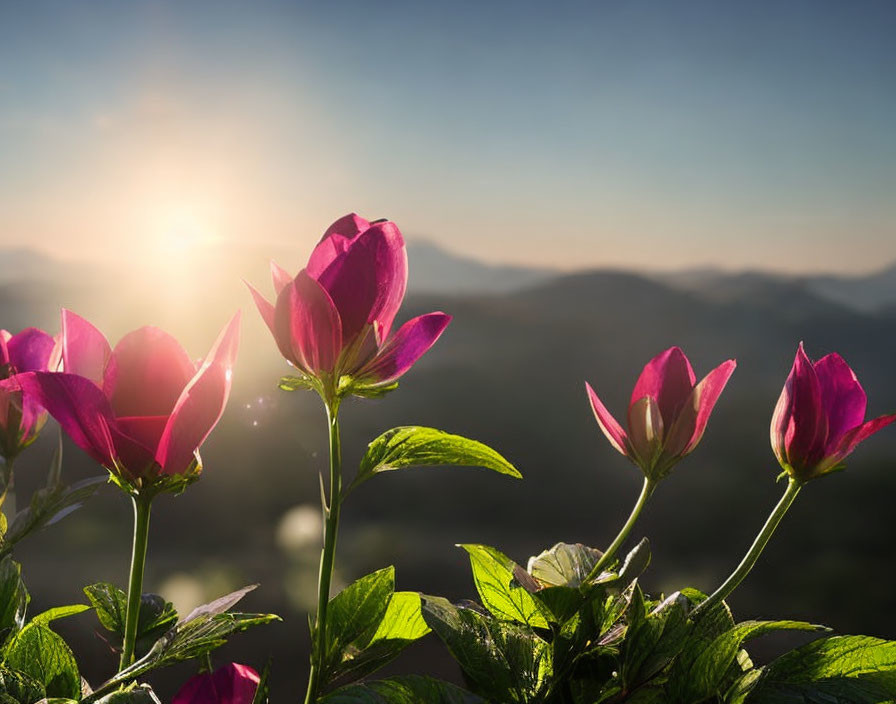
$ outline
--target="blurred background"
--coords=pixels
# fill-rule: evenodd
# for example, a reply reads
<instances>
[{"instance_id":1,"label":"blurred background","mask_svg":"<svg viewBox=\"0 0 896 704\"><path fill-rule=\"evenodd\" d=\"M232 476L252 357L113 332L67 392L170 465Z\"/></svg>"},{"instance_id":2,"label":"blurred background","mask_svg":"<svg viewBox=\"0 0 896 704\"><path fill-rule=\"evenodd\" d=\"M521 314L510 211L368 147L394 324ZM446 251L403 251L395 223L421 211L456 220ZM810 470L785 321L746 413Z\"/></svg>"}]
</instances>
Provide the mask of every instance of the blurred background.
<instances>
[{"instance_id":1,"label":"blurred background","mask_svg":"<svg viewBox=\"0 0 896 704\"><path fill-rule=\"evenodd\" d=\"M409 242L410 286L400 319L435 309L455 317L434 349L381 401L350 401L342 413L348 476L371 438L396 424L428 424L486 441L510 458L526 477L520 483L477 469L423 470L379 477L354 493L344 508L337 567L340 585L387 563L397 566L398 587L465 599L475 594L459 541L493 544L520 562L560 540L606 546L638 495L639 473L609 446L592 418L583 389L587 379L619 417L643 363L669 345L682 345L700 377L727 357L739 362L699 448L657 492L635 533L650 536L654 557L644 585L657 593L690 585L711 591L737 563L781 492L767 434L771 414L800 339L814 358L836 349L852 365L869 394L869 416L896 411L896 91L896 6L888 2L454 2L450 3L0 2L0 326L14 331L33 324L57 332L60 305L95 322L113 340L143 323L163 326L199 358L236 307L244 310L242 345L230 406L203 450L206 474L184 495L155 502L146 585L184 610L248 583L262 583L243 606L282 614L286 622L241 635L216 656L262 667L271 653L275 702L301 689L307 665L306 610L314 598L320 537L317 475L326 468L325 422L316 396L276 390L278 377L287 372L240 279L268 290L269 259L297 272L327 224L349 211L396 220ZM894 638L896 432L885 430L857 450L847 471L809 485L752 574L730 601L739 617L801 617L847 631ZM110 486L82 509L18 549L35 611L82 600L81 588L92 581L126 582L131 534L130 504ZM91 613L59 623L94 683L115 667ZM453 663L432 635L389 667L459 680ZM16 466L20 495L42 483L56 437L53 422ZM99 473L67 440L64 472L71 480ZM164 699L196 668L185 664L152 679Z\"/></svg>"}]
</instances>

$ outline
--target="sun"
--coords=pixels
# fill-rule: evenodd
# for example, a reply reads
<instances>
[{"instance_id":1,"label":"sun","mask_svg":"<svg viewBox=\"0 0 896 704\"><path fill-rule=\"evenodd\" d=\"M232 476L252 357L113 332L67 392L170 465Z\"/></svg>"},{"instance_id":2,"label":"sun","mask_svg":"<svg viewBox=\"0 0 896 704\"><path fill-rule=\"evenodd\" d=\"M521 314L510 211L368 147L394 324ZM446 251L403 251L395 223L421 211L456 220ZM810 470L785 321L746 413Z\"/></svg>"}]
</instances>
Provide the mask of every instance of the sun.
<instances>
[{"instance_id":1,"label":"sun","mask_svg":"<svg viewBox=\"0 0 896 704\"><path fill-rule=\"evenodd\" d=\"M163 256L182 256L215 243L218 238L212 218L195 206L184 205L170 208L160 211L153 236L156 245Z\"/></svg>"}]
</instances>

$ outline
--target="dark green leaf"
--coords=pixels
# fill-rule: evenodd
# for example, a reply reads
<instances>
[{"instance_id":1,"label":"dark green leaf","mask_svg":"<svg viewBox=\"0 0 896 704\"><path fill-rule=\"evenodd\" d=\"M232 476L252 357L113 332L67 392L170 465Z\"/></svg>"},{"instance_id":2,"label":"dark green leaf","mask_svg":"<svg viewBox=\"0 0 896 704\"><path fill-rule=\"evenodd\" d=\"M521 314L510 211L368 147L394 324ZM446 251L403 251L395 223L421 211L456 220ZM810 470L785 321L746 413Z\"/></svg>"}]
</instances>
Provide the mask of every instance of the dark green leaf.
<instances>
[{"instance_id":1,"label":"dark green leaf","mask_svg":"<svg viewBox=\"0 0 896 704\"><path fill-rule=\"evenodd\" d=\"M577 543L571 544L561 542L556 544L551 548L529 559L528 566L528 571L537 581L546 586L579 587L590 572L602 554L599 550Z\"/></svg>"},{"instance_id":2,"label":"dark green leaf","mask_svg":"<svg viewBox=\"0 0 896 704\"><path fill-rule=\"evenodd\" d=\"M139 658L146 653L155 641L176 624L178 615L172 604L158 594L142 594L138 624L138 638L136 650ZM96 612L102 626L117 635L116 644L120 644L123 632L127 605L127 594L110 583L98 583L84 588L84 592Z\"/></svg>"},{"instance_id":3,"label":"dark green leaf","mask_svg":"<svg viewBox=\"0 0 896 704\"><path fill-rule=\"evenodd\" d=\"M729 688L725 680L741 648L742 643L749 639L774 631L790 630L801 631L824 631L824 627L800 621L747 621L738 624L709 641L701 641L687 648L676 663L673 675L670 679L670 692L683 702L698 702Z\"/></svg>"},{"instance_id":4,"label":"dark green leaf","mask_svg":"<svg viewBox=\"0 0 896 704\"><path fill-rule=\"evenodd\" d=\"M454 685L427 677L412 675L347 686L335 691L321 699L320 704L487 704L483 699Z\"/></svg>"},{"instance_id":5,"label":"dark green leaf","mask_svg":"<svg viewBox=\"0 0 896 704\"><path fill-rule=\"evenodd\" d=\"M648 566L651 559L651 553L648 538L643 538L634 549L628 553L618 574L620 580L623 584L627 584L641 576Z\"/></svg>"},{"instance_id":6,"label":"dark green leaf","mask_svg":"<svg viewBox=\"0 0 896 704\"><path fill-rule=\"evenodd\" d=\"M423 600L423 614L427 623L446 645L476 691L486 698L501 703L538 701L546 692L549 686L552 672L551 651L547 643L526 627L498 620L468 608L457 608L443 598L425 596Z\"/></svg>"},{"instance_id":7,"label":"dark green leaf","mask_svg":"<svg viewBox=\"0 0 896 704\"><path fill-rule=\"evenodd\" d=\"M676 657L685 644L690 627L687 617L690 605L686 597L676 592L643 617L632 621L621 650L621 676L626 688L630 691L647 682L658 673Z\"/></svg>"},{"instance_id":8,"label":"dark green leaf","mask_svg":"<svg viewBox=\"0 0 896 704\"><path fill-rule=\"evenodd\" d=\"M0 645L11 635L21 630L24 624L25 612L30 598L21 577L21 565L8 556L0 560Z\"/></svg>"},{"instance_id":9,"label":"dark green leaf","mask_svg":"<svg viewBox=\"0 0 896 704\"><path fill-rule=\"evenodd\" d=\"M888 641L866 636L836 636L817 640L784 654L764 668L752 687L744 687L747 693L728 698L730 702L754 704L871 704L896 701L896 641Z\"/></svg>"},{"instance_id":10,"label":"dark green leaf","mask_svg":"<svg viewBox=\"0 0 896 704\"><path fill-rule=\"evenodd\" d=\"M43 685L49 697L79 698L81 694L81 681L74 655L63 639L48 627L39 623L29 623L15 637L6 648L5 657L5 665L25 674Z\"/></svg>"},{"instance_id":11,"label":"dark green leaf","mask_svg":"<svg viewBox=\"0 0 896 704\"><path fill-rule=\"evenodd\" d=\"M469 553L475 585L484 605L493 615L501 619L516 621L533 627L548 628L543 607L529 592L517 582L514 572L519 569L515 562L496 549L485 545L465 544L459 546Z\"/></svg>"},{"instance_id":12,"label":"dark green leaf","mask_svg":"<svg viewBox=\"0 0 896 704\"><path fill-rule=\"evenodd\" d=\"M469 466L481 467L521 479L520 474L511 463L494 450L480 442L432 428L416 426L403 426L389 430L371 442L362 460L358 474L352 484L352 488L359 485L376 474L416 466Z\"/></svg>"},{"instance_id":13,"label":"dark green leaf","mask_svg":"<svg viewBox=\"0 0 896 704\"><path fill-rule=\"evenodd\" d=\"M269 700L269 682L271 667L271 659L269 659L266 664L260 675L259 682L252 700L251 704L268 704Z\"/></svg>"},{"instance_id":14,"label":"dark green leaf","mask_svg":"<svg viewBox=\"0 0 896 704\"><path fill-rule=\"evenodd\" d=\"M0 666L0 694L4 695L17 704L22 703L29 704L37 701L47 696L43 685L24 673L11 670Z\"/></svg>"}]
</instances>

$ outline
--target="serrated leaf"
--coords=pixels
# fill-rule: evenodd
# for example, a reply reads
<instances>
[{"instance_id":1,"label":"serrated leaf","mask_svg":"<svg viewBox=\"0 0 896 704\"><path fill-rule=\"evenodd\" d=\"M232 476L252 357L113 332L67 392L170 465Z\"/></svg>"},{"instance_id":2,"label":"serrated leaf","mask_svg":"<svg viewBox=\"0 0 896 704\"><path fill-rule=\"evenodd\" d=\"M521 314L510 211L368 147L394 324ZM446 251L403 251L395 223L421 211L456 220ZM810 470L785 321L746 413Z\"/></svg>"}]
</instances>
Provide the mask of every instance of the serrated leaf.
<instances>
[{"instance_id":1,"label":"serrated leaf","mask_svg":"<svg viewBox=\"0 0 896 704\"><path fill-rule=\"evenodd\" d=\"M556 544L551 548L529 559L527 570L537 581L546 586L579 587L602 555L600 551L579 543L571 544L561 542Z\"/></svg>"},{"instance_id":2,"label":"serrated leaf","mask_svg":"<svg viewBox=\"0 0 896 704\"><path fill-rule=\"evenodd\" d=\"M355 581L330 600L327 613L326 653L324 658L323 679L326 683L338 675L344 662L353 659L373 637L383 619L394 590L394 567L390 566L365 576Z\"/></svg>"},{"instance_id":3,"label":"serrated leaf","mask_svg":"<svg viewBox=\"0 0 896 704\"><path fill-rule=\"evenodd\" d=\"M57 697L77 699L81 694L81 679L73 653L64 640L47 626L39 623L29 623L15 637L7 647L5 654L5 666L28 675L43 686L48 697Z\"/></svg>"},{"instance_id":4,"label":"serrated leaf","mask_svg":"<svg viewBox=\"0 0 896 704\"><path fill-rule=\"evenodd\" d=\"M0 550L0 557L8 554L16 544L32 532L54 524L78 508L96 492L101 485L107 483L107 477L93 477L78 482L70 486L53 485L36 491L32 496L29 506L16 514L4 538L3 546Z\"/></svg>"},{"instance_id":5,"label":"serrated leaf","mask_svg":"<svg viewBox=\"0 0 896 704\"><path fill-rule=\"evenodd\" d=\"M320 699L318 704L488 704L483 699L454 685L427 677L415 675L408 675L362 684L348 685Z\"/></svg>"},{"instance_id":6,"label":"serrated leaf","mask_svg":"<svg viewBox=\"0 0 896 704\"><path fill-rule=\"evenodd\" d=\"M149 671L183 661L203 656L224 644L229 636L255 626L281 620L279 616L272 614L236 613L227 611L257 585L253 585L239 590L194 609L187 617L158 639L146 655L106 682L93 693L83 699L84 704L95 701L119 685L130 682Z\"/></svg>"},{"instance_id":7,"label":"serrated leaf","mask_svg":"<svg viewBox=\"0 0 896 704\"><path fill-rule=\"evenodd\" d=\"M785 621L746 621L738 624L717 636L710 641L701 641L682 652L670 681L669 690L672 695L684 702L700 702L718 693L721 688L727 689L724 681L743 643L747 640L773 631L814 631L825 630L824 627L805 622L784 620Z\"/></svg>"},{"instance_id":8,"label":"serrated leaf","mask_svg":"<svg viewBox=\"0 0 896 704\"><path fill-rule=\"evenodd\" d=\"M538 628L548 628L543 607L525 588L519 585L515 576L518 565L505 555L496 549L488 546L475 544L463 544L459 545L469 554L475 584L483 604L493 615L501 619L514 621Z\"/></svg>"},{"instance_id":9,"label":"serrated leaf","mask_svg":"<svg viewBox=\"0 0 896 704\"><path fill-rule=\"evenodd\" d=\"M499 620L468 608L456 607L443 598L425 596L423 600L423 614L427 623L446 645L476 692L487 699L502 703L539 701L548 689L552 673L552 661L550 646L527 627Z\"/></svg>"},{"instance_id":10,"label":"serrated leaf","mask_svg":"<svg viewBox=\"0 0 896 704\"><path fill-rule=\"evenodd\" d=\"M360 640L354 643L349 657L344 658L335 669L332 679L349 679L356 680L366 676L392 661L396 657L408 646L430 632L421 614L421 596L415 592L395 592L389 600L387 609L373 637L366 643Z\"/></svg>"},{"instance_id":11,"label":"serrated leaf","mask_svg":"<svg viewBox=\"0 0 896 704\"><path fill-rule=\"evenodd\" d=\"M8 556L0 560L0 643L4 643L9 636L21 630L24 624L25 612L30 598L21 576L21 565Z\"/></svg>"},{"instance_id":12,"label":"serrated leaf","mask_svg":"<svg viewBox=\"0 0 896 704\"><path fill-rule=\"evenodd\" d=\"M480 442L432 428L417 426L400 426L387 431L371 442L361 462L358 474L350 487L355 487L379 473L411 467L432 466L458 466L481 467L517 478L522 478L514 466L495 450Z\"/></svg>"},{"instance_id":13,"label":"serrated leaf","mask_svg":"<svg viewBox=\"0 0 896 704\"><path fill-rule=\"evenodd\" d=\"M31 618L30 623L46 625L55 620L79 614L91 609L91 606L84 604L69 605L51 608Z\"/></svg>"},{"instance_id":14,"label":"serrated leaf","mask_svg":"<svg viewBox=\"0 0 896 704\"><path fill-rule=\"evenodd\" d=\"M669 664L679 653L685 644L691 625L688 621L689 600L678 592L669 597L643 617L639 618L630 625L621 650L621 677L626 689L631 691L647 682Z\"/></svg>"},{"instance_id":15,"label":"serrated leaf","mask_svg":"<svg viewBox=\"0 0 896 704\"><path fill-rule=\"evenodd\" d=\"M746 702L750 704L877 704L896 700L896 641L888 641L868 636L836 636L817 640L784 654L765 667L752 688L741 698L731 698L731 702Z\"/></svg>"},{"instance_id":16,"label":"serrated leaf","mask_svg":"<svg viewBox=\"0 0 896 704\"><path fill-rule=\"evenodd\" d=\"M46 696L46 692L43 685L24 673L11 670L0 665L0 694L7 696L17 704L24 702L28 703L37 701Z\"/></svg>"},{"instance_id":17,"label":"serrated leaf","mask_svg":"<svg viewBox=\"0 0 896 704\"><path fill-rule=\"evenodd\" d=\"M147 652L154 642L177 623L178 615L172 604L159 595L147 593L141 595L140 611L138 621L136 652L138 658ZM84 588L84 592L93 607L102 626L107 630L117 635L116 644L120 645L123 632L127 605L127 596L124 591L108 583L98 583Z\"/></svg>"}]
</instances>

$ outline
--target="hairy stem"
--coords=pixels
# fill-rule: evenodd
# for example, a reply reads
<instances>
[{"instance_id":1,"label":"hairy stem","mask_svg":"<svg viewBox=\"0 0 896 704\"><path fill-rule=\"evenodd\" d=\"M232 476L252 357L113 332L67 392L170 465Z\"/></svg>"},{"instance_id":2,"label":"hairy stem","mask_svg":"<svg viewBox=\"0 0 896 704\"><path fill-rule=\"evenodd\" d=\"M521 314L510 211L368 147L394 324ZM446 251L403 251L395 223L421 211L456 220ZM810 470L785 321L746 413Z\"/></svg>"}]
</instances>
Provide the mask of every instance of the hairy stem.
<instances>
[{"instance_id":1,"label":"hairy stem","mask_svg":"<svg viewBox=\"0 0 896 704\"><path fill-rule=\"evenodd\" d=\"M594 566L586 578L585 583L599 575L604 566L608 564L613 558L629 535L637 520L644 506L656 487L656 484L648 478L645 478L641 492L636 502L628 519L614 540Z\"/></svg>"},{"instance_id":2,"label":"hairy stem","mask_svg":"<svg viewBox=\"0 0 896 704\"><path fill-rule=\"evenodd\" d=\"M152 498L138 493L132 496L135 517L133 546L128 589L127 605L123 646L120 663L120 671L133 664L138 625L148 538L151 504Z\"/></svg>"},{"instance_id":3,"label":"hairy stem","mask_svg":"<svg viewBox=\"0 0 896 704\"><path fill-rule=\"evenodd\" d=\"M750 572L785 514L795 499L801 488L802 483L790 478L785 492L766 521L762 529L755 539L749 550L735 570L715 592L705 600L699 604L691 614L691 618L697 618L700 614L708 612L711 608L728 597Z\"/></svg>"},{"instance_id":4,"label":"hairy stem","mask_svg":"<svg viewBox=\"0 0 896 704\"><path fill-rule=\"evenodd\" d=\"M305 704L313 704L317 699L321 684L320 679L326 647L326 628L327 610L333 571L341 500L341 449L338 420L338 401L327 405L330 454L330 479L328 505L324 507L325 524L324 531L324 544L321 555L318 588L318 606L314 634L314 641L312 649L311 666L305 700Z\"/></svg>"}]
</instances>

